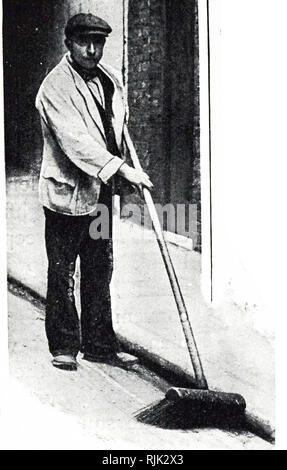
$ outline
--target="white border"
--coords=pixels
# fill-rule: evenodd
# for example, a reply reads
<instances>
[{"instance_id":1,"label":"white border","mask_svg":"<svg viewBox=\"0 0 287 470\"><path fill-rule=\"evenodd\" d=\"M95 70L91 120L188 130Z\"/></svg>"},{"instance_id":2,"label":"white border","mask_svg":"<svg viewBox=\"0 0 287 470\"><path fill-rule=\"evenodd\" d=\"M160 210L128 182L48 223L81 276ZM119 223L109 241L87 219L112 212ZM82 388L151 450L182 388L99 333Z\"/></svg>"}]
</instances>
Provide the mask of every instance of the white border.
<instances>
[{"instance_id":1,"label":"white border","mask_svg":"<svg viewBox=\"0 0 287 470\"><path fill-rule=\"evenodd\" d=\"M209 157L210 153L209 138L209 95L208 91L209 87L208 72L209 67L208 60L208 35L207 0L198 0L198 6L199 28L199 51L200 73L200 151L201 173L201 215L202 237L202 273L201 280L202 290L205 300L211 302L211 255L210 220L211 216L210 209L210 170Z\"/></svg>"}]
</instances>

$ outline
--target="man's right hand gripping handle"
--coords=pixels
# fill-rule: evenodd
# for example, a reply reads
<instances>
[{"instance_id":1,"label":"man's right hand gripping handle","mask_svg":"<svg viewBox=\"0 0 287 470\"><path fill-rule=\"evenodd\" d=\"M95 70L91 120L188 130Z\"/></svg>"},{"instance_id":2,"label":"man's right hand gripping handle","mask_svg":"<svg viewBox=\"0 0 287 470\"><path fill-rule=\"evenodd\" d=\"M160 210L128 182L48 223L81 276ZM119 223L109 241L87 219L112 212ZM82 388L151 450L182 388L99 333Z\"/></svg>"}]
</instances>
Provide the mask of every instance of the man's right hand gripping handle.
<instances>
[{"instance_id":1,"label":"man's right hand gripping handle","mask_svg":"<svg viewBox=\"0 0 287 470\"><path fill-rule=\"evenodd\" d=\"M124 163L118 170L118 174L124 178L128 181L133 185L137 186L140 190L143 187L147 187L145 188L152 189L153 185L148 175L144 171L132 168L128 164Z\"/></svg>"}]
</instances>

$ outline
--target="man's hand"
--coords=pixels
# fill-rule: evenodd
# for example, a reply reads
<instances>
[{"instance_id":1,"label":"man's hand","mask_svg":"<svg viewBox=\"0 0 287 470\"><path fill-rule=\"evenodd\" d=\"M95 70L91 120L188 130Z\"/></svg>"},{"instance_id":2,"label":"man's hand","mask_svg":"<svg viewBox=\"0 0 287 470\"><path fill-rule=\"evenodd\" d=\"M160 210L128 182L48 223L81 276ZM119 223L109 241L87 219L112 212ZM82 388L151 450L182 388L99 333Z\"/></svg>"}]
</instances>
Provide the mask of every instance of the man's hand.
<instances>
[{"instance_id":1,"label":"man's hand","mask_svg":"<svg viewBox=\"0 0 287 470\"><path fill-rule=\"evenodd\" d=\"M124 178L132 184L136 186L141 190L143 186L149 189L153 188L153 185L149 178L149 177L144 171L135 169L124 163L120 168L117 173Z\"/></svg>"}]
</instances>

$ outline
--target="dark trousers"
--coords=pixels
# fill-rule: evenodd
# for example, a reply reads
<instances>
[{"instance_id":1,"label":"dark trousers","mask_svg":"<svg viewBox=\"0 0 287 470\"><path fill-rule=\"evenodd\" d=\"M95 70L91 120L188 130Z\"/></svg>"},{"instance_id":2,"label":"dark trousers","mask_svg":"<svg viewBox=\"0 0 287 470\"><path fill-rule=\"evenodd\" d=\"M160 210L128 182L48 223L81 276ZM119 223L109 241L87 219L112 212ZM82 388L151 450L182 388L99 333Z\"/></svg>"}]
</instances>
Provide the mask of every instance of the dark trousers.
<instances>
[{"instance_id":1,"label":"dark trousers","mask_svg":"<svg viewBox=\"0 0 287 470\"><path fill-rule=\"evenodd\" d=\"M96 217L87 215L83 216L71 216L60 214L44 208L46 220L45 231L45 237L48 262L48 278L46 316L45 324L50 352L54 355L63 354L71 354L76 356L80 350L84 352L98 357L112 354L118 350L118 345L112 324L110 285L113 267L113 253L111 229L112 225L112 200L111 189L103 185L99 201L109 208L110 238L93 240L89 233L90 225ZM80 259L81 278L80 283L81 315L80 322L76 308L74 296L74 283L75 265L78 255Z\"/></svg>"}]
</instances>

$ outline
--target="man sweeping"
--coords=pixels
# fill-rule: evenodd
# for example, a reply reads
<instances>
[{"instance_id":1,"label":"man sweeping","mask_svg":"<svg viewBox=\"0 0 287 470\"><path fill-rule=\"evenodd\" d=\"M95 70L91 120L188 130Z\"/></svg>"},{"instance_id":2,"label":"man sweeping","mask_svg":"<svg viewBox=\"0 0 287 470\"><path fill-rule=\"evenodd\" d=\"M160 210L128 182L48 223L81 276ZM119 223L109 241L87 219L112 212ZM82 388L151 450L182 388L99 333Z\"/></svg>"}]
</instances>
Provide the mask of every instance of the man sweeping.
<instances>
[{"instance_id":1,"label":"man sweeping","mask_svg":"<svg viewBox=\"0 0 287 470\"><path fill-rule=\"evenodd\" d=\"M60 369L77 370L76 358L80 350L84 354L83 359L94 362L108 362L119 366L122 361L112 322L110 287L113 265L112 240L112 197L115 191L116 180L120 178L137 187L151 188L152 184L147 174L128 165L122 157L125 116L123 89L120 75L117 71L101 62L106 39L112 30L106 21L91 14L82 13L71 17L65 28L65 43L69 51L43 81L36 99L36 106L40 114L44 144L39 186L40 201L44 207L45 219L45 238L48 261L48 283L45 327L50 351L53 357L52 364ZM90 226L97 216L97 208L105 206L106 223L109 228L109 236L95 239L89 235ZM79 256L81 276L80 283L81 317L80 322L74 300L74 285L75 263Z\"/></svg>"}]
</instances>

